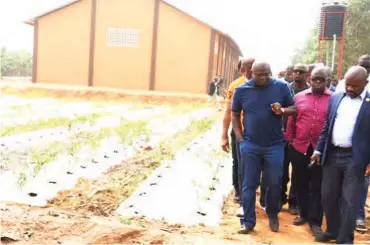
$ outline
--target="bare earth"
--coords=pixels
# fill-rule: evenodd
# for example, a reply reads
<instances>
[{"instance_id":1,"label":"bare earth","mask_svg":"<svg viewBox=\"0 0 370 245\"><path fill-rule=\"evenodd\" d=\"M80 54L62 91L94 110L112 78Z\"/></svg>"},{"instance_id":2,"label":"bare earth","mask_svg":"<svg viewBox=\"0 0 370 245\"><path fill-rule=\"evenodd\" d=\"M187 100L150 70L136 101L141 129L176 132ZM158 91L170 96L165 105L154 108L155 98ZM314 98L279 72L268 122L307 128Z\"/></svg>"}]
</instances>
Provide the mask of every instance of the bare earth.
<instances>
[{"instance_id":1,"label":"bare earth","mask_svg":"<svg viewBox=\"0 0 370 245\"><path fill-rule=\"evenodd\" d=\"M280 214L280 231L274 234L269 230L267 217L258 204L256 208L257 216L257 225L254 232L249 235L241 235L237 234L239 227L239 220L236 216L238 205L233 202L232 193L225 204L223 212L224 216L220 227L209 228L205 227L184 227L180 225L169 225L159 221L148 221L141 219L135 219L125 220L114 215L113 211L118 207L120 200L113 194L111 183L113 179L117 184L122 184L128 171L122 166L113 169L96 181L80 180L77 186L72 190L63 192L45 208L38 208L6 203L0 203L0 211L1 223L0 230L1 242L5 244L64 244L68 243L91 244L182 244L186 243L191 244L199 243L216 244L267 244L276 243L295 244L314 243L314 240L307 227L296 227L292 225L294 217L284 210ZM363 234L356 233L356 244L370 244L370 232ZM136 166L148 166L153 163L153 159L131 159ZM367 206L367 226L370 227L370 210ZM107 98L98 93L96 97ZM90 92L84 96L92 97ZM61 92L55 97L61 97ZM119 193L124 196L129 193ZM217 116L222 117L221 111ZM147 149L148 153L154 149ZM95 190L98 185L100 191ZM15 94L14 90L9 94ZM112 95L112 99L117 97Z\"/></svg>"}]
</instances>

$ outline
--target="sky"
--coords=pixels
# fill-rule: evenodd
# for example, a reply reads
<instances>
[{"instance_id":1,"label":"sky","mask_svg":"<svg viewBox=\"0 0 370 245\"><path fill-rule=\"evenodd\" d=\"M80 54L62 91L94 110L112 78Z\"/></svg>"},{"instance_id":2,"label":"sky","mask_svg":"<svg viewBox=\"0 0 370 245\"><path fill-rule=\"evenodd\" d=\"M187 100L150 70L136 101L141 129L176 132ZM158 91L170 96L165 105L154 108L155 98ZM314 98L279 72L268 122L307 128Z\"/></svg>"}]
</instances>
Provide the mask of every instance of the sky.
<instances>
[{"instance_id":1,"label":"sky","mask_svg":"<svg viewBox=\"0 0 370 245\"><path fill-rule=\"evenodd\" d=\"M239 45L245 57L252 57L269 62L271 64L274 74L283 69L289 64L294 51L302 45L312 29L315 25L320 13L320 7L322 0L165 0L168 2L203 21L232 36ZM32 52L33 44L33 27L23 23L25 20L71 1L69 0L0 0L0 47L4 46L10 49L25 49Z\"/></svg>"}]
</instances>

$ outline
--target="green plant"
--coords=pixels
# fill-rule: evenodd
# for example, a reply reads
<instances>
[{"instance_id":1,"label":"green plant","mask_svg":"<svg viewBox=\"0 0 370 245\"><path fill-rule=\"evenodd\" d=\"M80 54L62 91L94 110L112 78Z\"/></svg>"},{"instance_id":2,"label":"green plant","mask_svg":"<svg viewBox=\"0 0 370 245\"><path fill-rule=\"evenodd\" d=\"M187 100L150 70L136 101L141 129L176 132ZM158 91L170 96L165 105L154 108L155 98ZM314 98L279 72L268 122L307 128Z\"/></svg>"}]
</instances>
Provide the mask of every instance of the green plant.
<instances>
[{"instance_id":1,"label":"green plant","mask_svg":"<svg viewBox=\"0 0 370 245\"><path fill-rule=\"evenodd\" d=\"M133 144L133 140L141 135L146 135L144 139L149 140L149 133L150 131L147 126L148 126L148 121L141 120L139 121L130 121L126 124L122 124L116 129L115 134L119 136L121 140L122 144L126 144L131 145Z\"/></svg>"},{"instance_id":2,"label":"green plant","mask_svg":"<svg viewBox=\"0 0 370 245\"><path fill-rule=\"evenodd\" d=\"M10 127L6 127L0 131L0 136L7 136L19 133L29 132L42 129L48 128L52 128L56 127L65 126L69 129L71 129L73 124L83 123L90 122L90 123L94 122L99 118L107 114L103 113L93 113L93 114L81 116L77 116L77 117L73 119L61 117L51 118L46 120L42 119L36 120L31 122L27 124L11 126Z\"/></svg>"},{"instance_id":3,"label":"green plant","mask_svg":"<svg viewBox=\"0 0 370 245\"><path fill-rule=\"evenodd\" d=\"M38 175L37 174L44 165L55 159L65 146L64 144L59 142L55 142L55 143L48 144L50 145L45 149L35 149L31 150L31 160L35 165L34 172L34 176Z\"/></svg>"},{"instance_id":4,"label":"green plant","mask_svg":"<svg viewBox=\"0 0 370 245\"><path fill-rule=\"evenodd\" d=\"M22 171L19 175L17 183L19 187L25 186L23 185L26 183L27 179L27 177L25 173L23 172Z\"/></svg>"}]
</instances>

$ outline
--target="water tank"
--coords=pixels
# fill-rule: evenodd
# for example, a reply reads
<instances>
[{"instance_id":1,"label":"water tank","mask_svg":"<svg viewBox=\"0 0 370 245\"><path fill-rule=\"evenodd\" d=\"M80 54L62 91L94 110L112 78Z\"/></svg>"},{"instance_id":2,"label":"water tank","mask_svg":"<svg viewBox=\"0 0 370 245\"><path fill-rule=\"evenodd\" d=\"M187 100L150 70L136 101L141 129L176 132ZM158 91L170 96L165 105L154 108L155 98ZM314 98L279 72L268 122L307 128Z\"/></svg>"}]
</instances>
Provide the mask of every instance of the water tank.
<instances>
[{"instance_id":1,"label":"water tank","mask_svg":"<svg viewBox=\"0 0 370 245\"><path fill-rule=\"evenodd\" d=\"M321 9L321 13L319 29L319 38L322 38L326 40L332 40L334 34L339 38L343 36L344 35L343 31L345 23L344 24L345 14L347 11L347 7L345 4L341 4L337 2L333 2L335 3L323 4L323 5Z\"/></svg>"}]
</instances>

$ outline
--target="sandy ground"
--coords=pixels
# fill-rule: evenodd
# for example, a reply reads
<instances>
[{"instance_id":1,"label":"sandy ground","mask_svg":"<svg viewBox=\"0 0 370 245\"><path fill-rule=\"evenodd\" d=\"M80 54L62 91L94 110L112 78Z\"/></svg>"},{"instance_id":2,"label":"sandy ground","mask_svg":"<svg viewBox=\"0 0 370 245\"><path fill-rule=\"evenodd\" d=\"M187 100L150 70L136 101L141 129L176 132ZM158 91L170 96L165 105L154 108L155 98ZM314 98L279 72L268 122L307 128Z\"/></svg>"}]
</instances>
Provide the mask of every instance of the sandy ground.
<instances>
[{"instance_id":1,"label":"sandy ground","mask_svg":"<svg viewBox=\"0 0 370 245\"><path fill-rule=\"evenodd\" d=\"M233 194L227 199L223 211L224 215L220 227L184 227L180 225L171 225L161 222L146 221L142 219L135 219L125 220L114 215L114 210L120 201L110 192L111 179L121 183L126 180L122 175L128 171L123 167L118 167L105 174L98 182L82 180L73 190L60 193L58 197L46 208L35 208L14 204L0 203L0 209L1 225L0 230L1 242L5 244L64 244L68 243L91 244L170 244L196 244L204 243L215 244L244 244L248 243L261 244L281 243L290 244L314 243L314 240L307 227L296 227L292 225L294 217L284 210L280 214L280 232L274 233L269 230L267 217L262 209L257 204L257 225L254 232L249 235L241 235L237 234L239 227L239 220L236 216L238 205L233 202ZM132 159L132 164L137 165L136 172L154 163L156 159L144 158ZM370 244L370 232L363 234L356 234L356 243L363 244ZM101 191L92 191L98 184ZM366 212L370 218L369 206ZM366 224L370 227L369 217ZM59 92L60 97L66 92ZM32 90L33 96L37 96ZM177 142L181 146L181 140ZM122 197L126 193L122 191ZM222 117L221 111L218 116Z\"/></svg>"},{"instance_id":2,"label":"sandy ground","mask_svg":"<svg viewBox=\"0 0 370 245\"><path fill-rule=\"evenodd\" d=\"M51 206L46 208L32 208L24 206L3 204L0 209L2 218L2 243L22 244L26 243L35 244L64 244L68 243L91 244L111 244L115 243L126 244L198 244L202 243L223 244L244 244L248 243L263 244L307 244L315 242L307 227L296 227L291 224L294 218L284 210L279 216L280 220L280 233L272 233L268 227L268 220L263 210L257 207L257 225L254 232L249 235L240 235L236 232L239 226L239 219L235 216L238 205L233 202L232 195L225 204L223 221L220 227L211 228L203 227L185 227L178 225L170 225L160 222L152 222L139 219L132 219L129 224L125 221L113 216L109 217L96 216L91 212L76 212ZM356 233L356 244L370 244L370 233L360 234ZM370 225L369 218L366 223Z\"/></svg>"}]
</instances>

